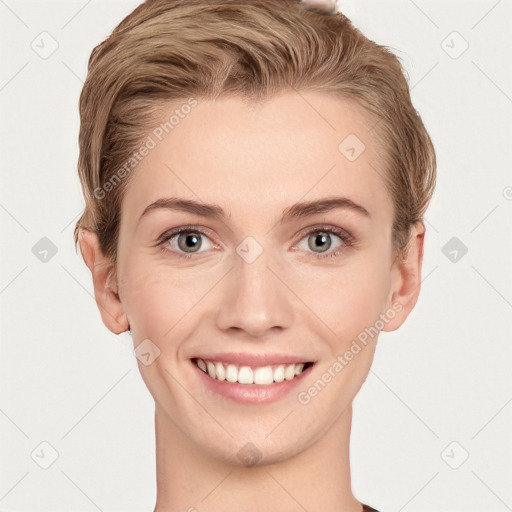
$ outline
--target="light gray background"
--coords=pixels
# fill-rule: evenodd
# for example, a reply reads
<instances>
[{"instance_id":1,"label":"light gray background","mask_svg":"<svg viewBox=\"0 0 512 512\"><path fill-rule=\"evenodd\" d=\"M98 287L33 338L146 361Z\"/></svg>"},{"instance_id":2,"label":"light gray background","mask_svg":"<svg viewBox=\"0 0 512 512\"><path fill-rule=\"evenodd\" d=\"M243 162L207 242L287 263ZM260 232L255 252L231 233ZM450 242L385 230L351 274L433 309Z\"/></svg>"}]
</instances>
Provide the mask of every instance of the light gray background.
<instances>
[{"instance_id":1,"label":"light gray background","mask_svg":"<svg viewBox=\"0 0 512 512\"><path fill-rule=\"evenodd\" d=\"M433 138L438 158L438 187L427 216L427 231L422 290L416 308L399 331L381 334L372 371L355 401L351 452L354 495L384 512L415 511L512 511L512 406L511 337L512 311L511 34L512 6L510 0L450 1L415 0L385 1L345 0L341 9L368 37L391 48L401 57L410 79L413 101ZM0 72L0 153L1 175L0 198L1 251L0 280L1 346L0 371L0 511L151 511L155 500L153 401L139 374L128 335L114 336L103 326L94 300L90 273L72 245L73 227L84 205L77 175L78 97L85 77L88 55L139 2L134 0L40 1L0 0L1 67ZM42 262L31 249L45 236L58 248L56 254ZM461 243L469 250L462 257Z\"/></svg>"}]
</instances>

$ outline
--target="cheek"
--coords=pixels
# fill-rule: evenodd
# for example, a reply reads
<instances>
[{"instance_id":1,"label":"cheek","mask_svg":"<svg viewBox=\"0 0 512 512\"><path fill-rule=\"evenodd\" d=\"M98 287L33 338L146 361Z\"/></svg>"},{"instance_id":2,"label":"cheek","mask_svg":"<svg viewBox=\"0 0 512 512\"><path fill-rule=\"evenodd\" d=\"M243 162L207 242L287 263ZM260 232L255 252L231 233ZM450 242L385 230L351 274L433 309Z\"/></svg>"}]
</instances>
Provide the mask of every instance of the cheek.
<instances>
[{"instance_id":1,"label":"cheek","mask_svg":"<svg viewBox=\"0 0 512 512\"><path fill-rule=\"evenodd\" d=\"M124 260L123 264L122 287L122 296L123 308L128 317L133 337L136 342L148 337L158 344L165 338L173 337L184 328L194 315L195 307L208 292L215 282L215 276L208 277L204 272L197 272L191 269L186 270L173 268L167 263L142 255L134 255Z\"/></svg>"},{"instance_id":2,"label":"cheek","mask_svg":"<svg viewBox=\"0 0 512 512\"><path fill-rule=\"evenodd\" d=\"M297 281L295 289L298 290L298 294L316 315L336 333L336 337L332 339L333 348L340 349L342 345L347 344L366 328L374 325L384 308L389 289L390 275L382 258L369 251L364 254L360 253L347 261L347 265L342 265L332 269L320 268L314 269L306 279L304 275Z\"/></svg>"},{"instance_id":3,"label":"cheek","mask_svg":"<svg viewBox=\"0 0 512 512\"><path fill-rule=\"evenodd\" d=\"M164 283L162 279L162 273L148 263L148 258L138 254L131 254L122 260L121 286L123 308L129 320L134 341L139 341L144 337L154 337L160 328L160 324L166 317L171 320L169 316L172 311L171 304L176 303L176 290L172 288L172 283ZM164 311L168 312L164 318Z\"/></svg>"},{"instance_id":4,"label":"cheek","mask_svg":"<svg viewBox=\"0 0 512 512\"><path fill-rule=\"evenodd\" d=\"M203 268L184 267L174 268L167 262L142 253L132 253L123 259L121 278L123 308L128 317L135 342L147 338L158 340L174 338L188 325L197 321L200 313L215 294L215 285L224 270L205 272ZM380 313L387 295L390 276L383 257L376 251L365 250L354 254L338 265L303 265L299 271L282 268L283 280L288 283L306 307L334 331L338 342L357 335L364 328L374 324ZM200 301L202 307L196 308ZM306 317L312 316L306 312Z\"/></svg>"}]
</instances>

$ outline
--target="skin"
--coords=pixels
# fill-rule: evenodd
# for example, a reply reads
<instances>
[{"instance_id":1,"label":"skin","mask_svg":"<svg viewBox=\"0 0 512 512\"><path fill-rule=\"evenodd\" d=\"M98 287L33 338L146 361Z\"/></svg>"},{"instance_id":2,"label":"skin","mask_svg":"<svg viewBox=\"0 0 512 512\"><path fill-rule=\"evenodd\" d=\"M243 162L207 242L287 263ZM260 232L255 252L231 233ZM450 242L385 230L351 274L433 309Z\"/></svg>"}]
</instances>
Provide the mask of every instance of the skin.
<instances>
[{"instance_id":1,"label":"skin","mask_svg":"<svg viewBox=\"0 0 512 512\"><path fill-rule=\"evenodd\" d=\"M402 325L417 301L420 289L425 227L422 221L412 227L408 258L399 264L391 248L392 204L379 171L379 150L370 131L372 123L356 105L318 91L286 92L261 105L250 104L235 97L202 101L138 165L122 201L117 270L100 252L95 234L84 230L80 243L84 260L92 273L96 300L106 327L117 334L130 328L135 347L148 338L161 352L148 367L137 360L142 377L155 400L157 476L157 511L333 511L360 512L363 506L351 493L349 446L353 400L370 371L378 336L374 336L306 405L299 402L296 394L311 387L364 330L396 305L402 309L381 330L393 331ZM206 390L189 359L203 352L276 352L303 356L316 364L301 386L276 402L265 405L240 405ZM278 224L283 210L298 201L319 199L328 196L344 196L368 209L371 219L347 209L338 209ZM225 222L183 212L158 209L138 220L147 205L160 198L174 196L218 204L230 215ZM175 254L186 254L176 240L166 243L167 251L154 245L159 237L171 228L190 225L208 230L208 236L201 235L202 246L188 260ZM317 254L332 253L344 243L333 233L330 244L314 246L316 232L303 234L305 229L319 224L343 228L356 240L334 257L316 259ZM352 163L338 149L338 144L351 132L366 144L366 150ZM235 250L247 236L253 236L264 250L254 262L248 264ZM253 467L246 467L236 454L250 441L261 458ZM163 112L166 119L175 108L175 104Z\"/></svg>"}]
</instances>

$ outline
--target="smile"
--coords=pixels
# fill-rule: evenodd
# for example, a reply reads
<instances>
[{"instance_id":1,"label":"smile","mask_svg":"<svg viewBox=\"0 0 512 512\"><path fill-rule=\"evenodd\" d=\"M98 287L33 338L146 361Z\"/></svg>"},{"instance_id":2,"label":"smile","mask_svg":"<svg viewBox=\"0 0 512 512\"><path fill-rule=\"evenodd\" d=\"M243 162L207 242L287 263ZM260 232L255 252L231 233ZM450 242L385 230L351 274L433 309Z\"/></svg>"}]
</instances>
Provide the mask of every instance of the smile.
<instances>
[{"instance_id":1,"label":"smile","mask_svg":"<svg viewBox=\"0 0 512 512\"><path fill-rule=\"evenodd\" d=\"M273 365L265 366L250 366L240 365L233 363L226 363L218 361L212 361L196 358L192 360L196 365L201 370L212 379L219 381L224 381L246 385L269 385L286 381L290 381L300 375L312 365L312 362Z\"/></svg>"}]
</instances>

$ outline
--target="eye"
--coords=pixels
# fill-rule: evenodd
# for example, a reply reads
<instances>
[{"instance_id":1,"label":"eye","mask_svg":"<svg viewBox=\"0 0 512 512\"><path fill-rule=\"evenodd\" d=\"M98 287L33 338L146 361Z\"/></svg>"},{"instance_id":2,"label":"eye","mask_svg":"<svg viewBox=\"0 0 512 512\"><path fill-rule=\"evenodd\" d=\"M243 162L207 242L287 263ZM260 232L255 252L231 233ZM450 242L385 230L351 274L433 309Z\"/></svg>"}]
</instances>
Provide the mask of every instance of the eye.
<instances>
[{"instance_id":1,"label":"eye","mask_svg":"<svg viewBox=\"0 0 512 512\"><path fill-rule=\"evenodd\" d=\"M190 226L183 226L166 232L160 236L157 242L157 246L162 246L164 250L173 252L179 257L189 258L196 254L206 251L212 247L219 248L219 246L213 244L208 235L203 231ZM209 242L204 243L205 238Z\"/></svg>"},{"instance_id":2,"label":"eye","mask_svg":"<svg viewBox=\"0 0 512 512\"><path fill-rule=\"evenodd\" d=\"M353 242L353 238L349 233L342 229L336 227L316 226L312 228L309 228L302 240L300 241L306 244L298 247L306 252L314 251L316 259L320 259L328 257L336 257L345 249L351 246ZM334 249L332 250L333 241L332 240L333 236L339 240L337 245L334 245Z\"/></svg>"},{"instance_id":3,"label":"eye","mask_svg":"<svg viewBox=\"0 0 512 512\"><path fill-rule=\"evenodd\" d=\"M354 241L353 237L347 232L344 229L332 226L315 226L302 233L301 242L306 245L297 247L305 252L314 253L315 258L320 259L339 256L342 251L353 245ZM164 251L170 252L179 257L189 258L213 248L218 249L222 247L213 243L209 235L201 229L193 226L182 226L168 231L162 234L157 241L156 246L161 246ZM337 244L333 246L333 236L338 240ZM207 243L203 243L206 239Z\"/></svg>"}]
</instances>

